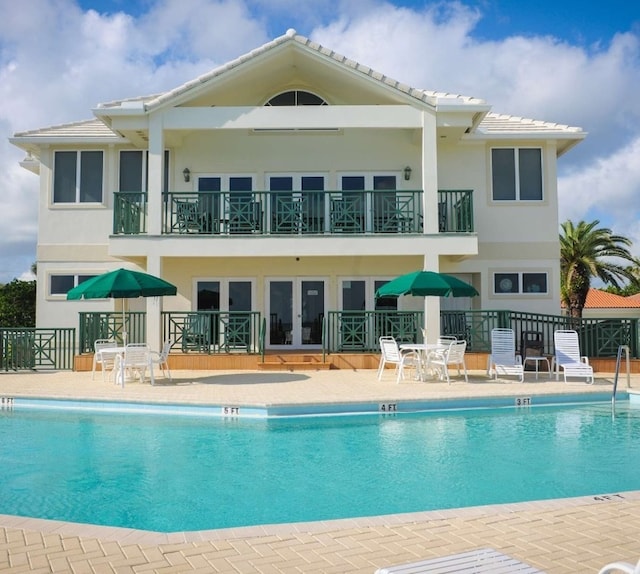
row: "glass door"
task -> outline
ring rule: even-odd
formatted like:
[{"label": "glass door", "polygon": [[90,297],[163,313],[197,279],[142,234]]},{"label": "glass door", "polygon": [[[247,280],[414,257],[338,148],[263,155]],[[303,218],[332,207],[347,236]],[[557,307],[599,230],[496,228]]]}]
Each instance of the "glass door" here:
[{"label": "glass door", "polygon": [[325,204],[324,197],[325,175],[288,175],[269,175],[267,179],[270,193],[270,209],[271,213],[270,224],[272,233],[281,234],[323,233],[325,229]]},{"label": "glass door", "polygon": [[198,280],[196,284],[196,310],[200,312],[197,317],[200,329],[205,331],[202,335],[207,342],[215,347],[229,351],[238,348],[247,349],[251,344],[253,334],[252,329],[251,316],[254,289],[252,280]]},{"label": "glass door", "polygon": [[297,279],[274,279],[268,280],[267,302],[269,319],[269,329],[267,345],[270,348],[320,348],[322,341],[322,322],[324,317],[326,304],[326,279],[317,278],[299,278]]}]

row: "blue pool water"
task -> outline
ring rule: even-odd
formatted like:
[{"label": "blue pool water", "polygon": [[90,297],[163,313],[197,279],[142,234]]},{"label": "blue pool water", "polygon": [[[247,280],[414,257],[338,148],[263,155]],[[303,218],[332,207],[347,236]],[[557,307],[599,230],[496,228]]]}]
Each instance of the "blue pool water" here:
[{"label": "blue pool water", "polygon": [[320,520],[640,490],[640,410],[619,405],[613,418],[610,404],[516,409],[494,409],[421,414],[337,416],[255,420],[155,415],[31,410],[0,411],[0,513],[168,532],[260,524]]}]

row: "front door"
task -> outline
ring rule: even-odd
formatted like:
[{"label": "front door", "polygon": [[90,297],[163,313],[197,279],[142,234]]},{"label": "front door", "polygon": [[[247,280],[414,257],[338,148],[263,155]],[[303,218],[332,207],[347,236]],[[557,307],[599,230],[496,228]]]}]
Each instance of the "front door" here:
[{"label": "front door", "polygon": [[267,302],[267,310],[269,318],[268,336],[266,345],[270,348],[320,348],[322,343],[322,323],[325,313],[326,279],[320,278],[274,279],[268,279]]}]

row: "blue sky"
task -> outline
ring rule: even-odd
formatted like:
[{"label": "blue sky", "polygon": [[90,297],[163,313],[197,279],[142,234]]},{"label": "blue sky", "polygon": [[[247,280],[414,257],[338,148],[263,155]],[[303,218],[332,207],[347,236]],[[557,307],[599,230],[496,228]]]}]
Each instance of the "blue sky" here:
[{"label": "blue sky", "polygon": [[16,132],[91,118],[91,109],[101,102],[168,90],[267,42],[291,28],[340,53],[414,87],[478,97],[487,101],[495,112],[582,127],[589,134],[586,140],[559,160],[559,207],[561,220],[596,220],[635,241],[633,251],[640,257],[640,81],[640,2],[636,0],[611,0],[601,3],[572,0],[469,0],[436,2],[403,0],[43,0],[24,2],[0,0],[0,161],[0,207],[5,225],[0,241],[0,284],[16,277],[26,278],[35,257],[39,179],[18,165],[24,154],[7,141]]}]

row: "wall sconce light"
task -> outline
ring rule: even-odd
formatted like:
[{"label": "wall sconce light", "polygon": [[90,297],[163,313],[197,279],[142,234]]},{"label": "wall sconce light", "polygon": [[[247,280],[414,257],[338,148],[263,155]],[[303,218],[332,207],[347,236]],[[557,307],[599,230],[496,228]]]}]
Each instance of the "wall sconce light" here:
[{"label": "wall sconce light", "polygon": [[412,172],[412,168],[410,166],[406,166],[403,171],[404,175],[404,179],[405,181],[409,181],[411,177]]},{"label": "wall sconce light", "polygon": [[189,168],[185,168],[183,171],[183,175],[185,183],[190,181],[190,172]]}]

